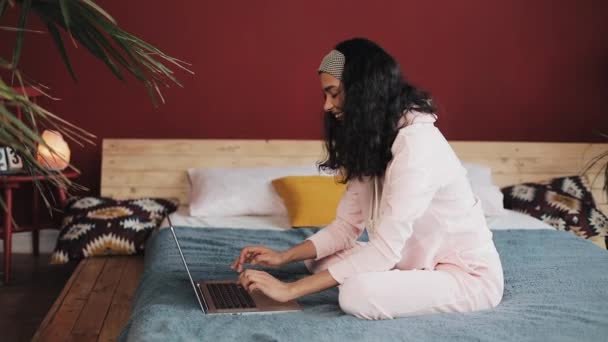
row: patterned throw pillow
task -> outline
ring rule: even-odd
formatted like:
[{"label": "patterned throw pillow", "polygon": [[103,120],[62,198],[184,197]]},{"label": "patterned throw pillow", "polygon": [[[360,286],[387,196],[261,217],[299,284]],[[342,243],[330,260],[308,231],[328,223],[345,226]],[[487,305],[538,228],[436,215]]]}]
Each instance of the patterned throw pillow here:
[{"label": "patterned throw pillow", "polygon": [[86,257],[106,255],[128,255],[141,253],[150,234],[161,222],[165,215],[175,211],[177,207],[177,202],[172,200],[155,198],[144,198],[129,200],[117,200],[101,197],[72,197],[66,204],[61,230],[55,250],[51,257],[51,264],[58,264],[66,263],[71,260],[79,260]]},{"label": "patterned throw pillow", "polygon": [[608,249],[608,219],[597,207],[586,180],[578,176],[555,178],[544,182],[534,183],[524,183],[503,188],[504,200],[504,207],[530,215],[539,219],[559,230],[570,231],[579,236],[590,240],[601,248]]}]

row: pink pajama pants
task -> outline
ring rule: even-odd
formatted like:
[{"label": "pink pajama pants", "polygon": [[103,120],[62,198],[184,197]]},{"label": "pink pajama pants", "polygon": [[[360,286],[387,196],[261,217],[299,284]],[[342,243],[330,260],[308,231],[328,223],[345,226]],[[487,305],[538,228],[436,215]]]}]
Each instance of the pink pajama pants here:
[{"label": "pink pajama pants", "polygon": [[[468,312],[495,308],[502,299],[504,281],[499,257],[493,246],[485,254],[479,256],[487,267],[476,268],[477,274],[472,274],[452,263],[438,263],[434,270],[403,270],[395,269],[388,271],[363,273],[347,278],[339,287],[339,305],[343,311],[359,318],[373,320],[446,312]],[[316,261],[311,259],[303,261],[310,272],[317,273],[327,269],[332,264],[342,259],[366,243],[357,241],[356,247],[341,251]]]}]

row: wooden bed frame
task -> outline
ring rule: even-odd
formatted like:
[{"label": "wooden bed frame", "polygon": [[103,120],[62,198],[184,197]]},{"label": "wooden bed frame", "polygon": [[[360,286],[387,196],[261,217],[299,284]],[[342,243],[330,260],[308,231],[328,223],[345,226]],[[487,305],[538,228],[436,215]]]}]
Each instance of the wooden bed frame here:
[{"label": "wooden bed frame", "polygon": [[[107,139],[103,141],[101,195],[117,198],[133,198],[147,196],[179,198],[181,204],[188,204],[186,170],[190,167],[235,167],[311,165],[323,157],[322,141],[276,140],[179,140],[137,139]],[[51,341],[74,339],[80,341],[115,340],[129,317],[131,300],[143,268],[143,257],[107,257],[86,259],[80,263],[34,336],[34,340]],[[538,181],[554,177],[579,174],[587,162],[604,151],[608,150],[608,144],[569,143],[495,142],[450,142],[461,160],[488,165],[493,169],[494,183],[503,186],[529,181]],[[603,212],[608,214],[608,200],[601,189],[604,181],[598,164],[586,174],[594,196]]]}]

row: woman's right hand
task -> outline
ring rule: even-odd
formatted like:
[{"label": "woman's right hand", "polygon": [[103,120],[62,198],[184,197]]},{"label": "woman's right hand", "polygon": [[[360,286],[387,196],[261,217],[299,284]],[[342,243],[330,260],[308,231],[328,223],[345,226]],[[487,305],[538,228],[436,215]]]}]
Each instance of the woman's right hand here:
[{"label": "woman's right hand", "polygon": [[242,249],[238,258],[232,263],[230,267],[240,273],[243,269],[243,266],[248,263],[252,265],[258,265],[270,267],[277,267],[286,263],[286,258],[283,253],[263,246],[247,246]]}]

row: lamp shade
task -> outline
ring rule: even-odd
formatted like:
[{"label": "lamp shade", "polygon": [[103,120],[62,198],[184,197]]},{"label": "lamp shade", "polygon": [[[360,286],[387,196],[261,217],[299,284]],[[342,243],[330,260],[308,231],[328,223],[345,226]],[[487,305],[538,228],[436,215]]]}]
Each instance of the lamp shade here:
[{"label": "lamp shade", "polygon": [[43,141],[51,148],[53,152],[45,146],[41,144],[38,145],[37,154],[37,159],[39,163],[52,170],[63,170],[69,165],[70,155],[69,147],[59,132],[51,130],[45,130],[42,134]]}]

